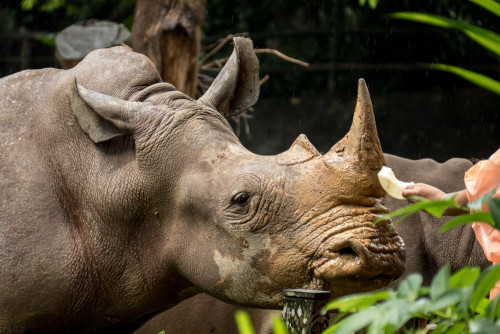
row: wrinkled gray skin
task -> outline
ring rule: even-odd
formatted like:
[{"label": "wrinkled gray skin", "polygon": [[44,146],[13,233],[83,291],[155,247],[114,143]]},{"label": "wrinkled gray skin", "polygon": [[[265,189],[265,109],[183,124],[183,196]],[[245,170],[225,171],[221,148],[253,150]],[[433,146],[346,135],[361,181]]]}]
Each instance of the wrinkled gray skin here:
[{"label": "wrinkled gray skin", "polygon": [[136,328],[149,318],[200,292],[205,292],[224,301],[263,308],[280,308],[283,288],[307,288],[330,289],[336,295],[382,287],[401,275],[404,269],[404,244],[386,221],[373,228],[372,221],[388,210],[383,205],[383,191],[376,181],[376,173],[384,163],[378,139],[366,85],[360,80],[358,104],[351,132],[325,156],[320,155],[304,136],[300,136],[288,151],[276,156],[258,156],[246,150],[240,143],[224,117],[238,113],[254,103],[258,94],[258,65],[250,41],[236,37],[234,53],[207,93],[196,102],[162,81],[152,63],[145,57],[119,47],[91,52],[77,67],[67,71],[52,69],[21,72],[0,80],[0,322],[0,332],[126,332]]},{"label": "wrinkled gray skin", "polygon": [[[433,276],[444,264],[449,263],[451,270],[455,271],[465,266],[477,266],[484,268],[492,264],[485,257],[481,247],[477,241],[470,225],[459,226],[443,234],[437,234],[438,229],[450,218],[437,219],[424,212],[419,212],[397,225],[396,230],[405,242],[407,253],[405,274],[399,279],[390,285],[395,287],[399,281],[409,274],[417,272],[423,274],[424,284],[429,285]],[[242,307],[226,304],[207,295],[201,294],[185,301],[168,311],[161,314],[147,322],[137,333],[156,333],[164,329],[168,333],[183,333],[187,334],[204,333],[226,334],[237,333],[234,318],[234,312]],[[464,189],[464,174],[472,165],[469,160],[456,158],[440,163],[430,159],[411,160],[388,154],[384,155],[388,166],[392,168],[398,179],[430,184],[449,193]],[[279,316],[282,312],[248,308],[251,317],[257,333],[263,334],[271,332],[271,316]],[[386,204],[392,211],[409,203],[387,196]]]}]

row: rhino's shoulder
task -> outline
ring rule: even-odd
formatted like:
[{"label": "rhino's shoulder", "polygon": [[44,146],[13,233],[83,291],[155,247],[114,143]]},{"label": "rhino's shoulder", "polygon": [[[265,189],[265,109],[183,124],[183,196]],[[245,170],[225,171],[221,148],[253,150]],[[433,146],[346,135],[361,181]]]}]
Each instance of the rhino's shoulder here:
[{"label": "rhino's shoulder", "polygon": [[145,88],[158,83],[163,82],[154,64],[144,55],[119,46],[105,49],[98,49],[91,52],[76,66],[70,70],[71,73],[82,86],[102,93],[126,99],[133,99],[133,96]]},{"label": "rhino's shoulder", "polygon": [[473,165],[469,160],[461,158],[453,158],[441,163],[429,158],[424,159],[412,160],[389,154],[385,154],[386,164],[391,167],[398,178],[404,181],[408,181],[430,184],[441,189],[446,192],[456,191],[464,188],[464,173]]}]

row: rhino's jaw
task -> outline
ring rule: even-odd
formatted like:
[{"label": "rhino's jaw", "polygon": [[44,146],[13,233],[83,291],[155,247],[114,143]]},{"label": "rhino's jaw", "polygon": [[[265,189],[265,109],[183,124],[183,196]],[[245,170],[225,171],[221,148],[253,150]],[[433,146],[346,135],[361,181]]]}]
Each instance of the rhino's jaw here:
[{"label": "rhino's jaw", "polygon": [[[350,237],[341,241],[327,242],[320,258],[312,263],[314,276],[320,280],[326,282],[325,286],[331,291],[335,297],[347,294],[378,289],[387,285],[401,276],[404,271],[405,254],[404,249],[404,244],[401,238],[395,234],[385,237],[383,241],[377,238],[373,228],[367,227],[361,227],[354,231],[349,231]],[[369,237],[358,238],[353,235],[369,235]]]}]

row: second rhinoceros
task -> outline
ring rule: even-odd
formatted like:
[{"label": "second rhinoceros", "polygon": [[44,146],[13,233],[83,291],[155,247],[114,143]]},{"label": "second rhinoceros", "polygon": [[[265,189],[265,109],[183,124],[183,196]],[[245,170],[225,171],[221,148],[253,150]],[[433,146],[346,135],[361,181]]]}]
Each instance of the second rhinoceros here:
[{"label": "second rhinoceros", "polygon": [[198,100],[191,99],[160,79],[152,63],[145,57],[119,47],[91,52],[78,66],[70,70],[47,69],[21,72],[0,80],[0,272],[0,332],[96,332],[134,329],[152,316],[202,291],[224,301],[263,308],[280,308],[283,288],[330,289],[334,296],[382,287],[401,275],[404,269],[404,243],[386,221],[373,226],[374,219],[386,212],[384,193],[377,180],[377,172],[384,163],[367,88],[363,80],[359,82],[359,96],[352,127],[348,134],[323,156],[301,135],[286,152],[275,156],[259,156],[248,151],[242,146],[224,117],[243,111],[254,103],[258,94],[258,65],[250,40],[236,37],[234,54],[205,95]]}]

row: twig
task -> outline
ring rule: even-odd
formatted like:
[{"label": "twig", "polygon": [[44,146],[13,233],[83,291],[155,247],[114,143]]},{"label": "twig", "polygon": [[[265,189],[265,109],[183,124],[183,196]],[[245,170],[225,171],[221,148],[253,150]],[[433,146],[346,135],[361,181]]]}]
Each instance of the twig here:
[{"label": "twig", "polygon": [[220,68],[222,67],[225,62],[230,58],[228,57],[224,57],[226,58],[217,59],[205,64],[200,66],[201,71],[202,70],[216,66]]},{"label": "twig", "polygon": [[253,49],[256,54],[264,53],[273,54],[289,62],[305,67],[309,67],[310,65],[311,64],[296,59],[285,55],[282,53],[274,49],[269,49],[265,48],[267,49]]},{"label": "twig", "polygon": [[217,44],[213,49],[206,54],[205,55],[199,62],[200,68],[204,63],[204,62],[214,54],[219,51],[222,47],[233,39],[233,36],[234,35],[230,34],[223,39],[219,42]]},{"label": "twig", "polygon": [[259,85],[260,86],[261,86],[269,79],[269,75],[267,73],[261,80],[260,78]]}]

